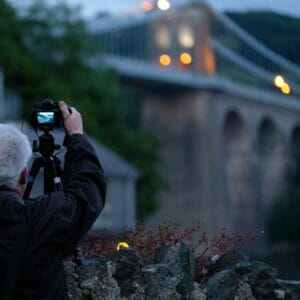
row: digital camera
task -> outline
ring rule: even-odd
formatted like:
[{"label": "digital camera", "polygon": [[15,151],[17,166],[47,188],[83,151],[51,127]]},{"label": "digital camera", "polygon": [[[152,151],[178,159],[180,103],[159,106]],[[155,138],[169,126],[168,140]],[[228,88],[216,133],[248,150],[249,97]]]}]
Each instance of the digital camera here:
[{"label": "digital camera", "polygon": [[54,102],[50,99],[46,99],[40,104],[35,104],[33,107],[30,118],[30,124],[36,129],[47,131],[52,130],[57,127],[60,127],[62,123],[62,117],[61,112],[59,108],[58,103]]}]

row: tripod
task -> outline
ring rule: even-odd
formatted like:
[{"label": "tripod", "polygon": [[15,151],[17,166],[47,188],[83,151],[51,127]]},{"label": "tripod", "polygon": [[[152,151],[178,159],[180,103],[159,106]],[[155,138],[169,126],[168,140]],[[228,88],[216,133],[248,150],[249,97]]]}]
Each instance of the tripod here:
[{"label": "tripod", "polygon": [[[28,182],[24,195],[24,199],[28,199],[32,189],[35,180],[41,168],[45,169],[44,170],[44,193],[46,194],[57,191],[61,191],[63,188],[61,180],[62,170],[60,166],[61,162],[57,156],[55,156],[54,151],[61,149],[60,145],[55,144],[54,137],[50,134],[49,129],[45,129],[43,135],[39,136],[39,145],[37,140],[33,141],[33,152],[38,152],[42,155],[34,159],[29,175]],[[74,260],[78,265],[82,265],[82,262],[79,245],[77,245],[74,250]],[[67,141],[67,135],[64,140]]]},{"label": "tripod", "polygon": [[60,160],[54,155],[54,151],[61,149],[60,145],[55,145],[53,136],[49,132],[47,129],[44,134],[39,137],[39,146],[37,140],[33,141],[33,152],[40,152],[41,156],[36,158],[33,162],[29,175],[27,187],[25,191],[24,198],[29,198],[30,193],[32,189],[34,182],[41,168],[44,168],[44,192],[48,193],[56,191],[61,191],[62,189],[61,177],[62,171],[60,167]]}]

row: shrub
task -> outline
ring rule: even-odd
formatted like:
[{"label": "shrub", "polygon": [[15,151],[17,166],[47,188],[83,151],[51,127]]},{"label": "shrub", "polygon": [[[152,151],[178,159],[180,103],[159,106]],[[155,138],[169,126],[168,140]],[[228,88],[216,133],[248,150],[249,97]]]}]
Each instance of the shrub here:
[{"label": "shrub", "polygon": [[164,245],[173,245],[182,240],[189,247],[191,255],[195,260],[196,271],[198,280],[202,281],[206,279],[207,274],[211,273],[212,266],[218,259],[223,254],[230,251],[238,252],[246,242],[254,239],[252,235],[230,234],[224,229],[220,230],[219,234],[214,238],[209,238],[208,234],[203,229],[203,224],[199,223],[190,227],[181,227],[179,224],[170,222],[161,224],[157,227],[149,229],[142,224],[138,224],[135,228],[129,229],[125,229],[121,236],[113,235],[103,232],[100,234],[88,236],[82,244],[82,250],[86,258],[99,258],[105,260],[109,259],[116,251],[116,248],[119,242],[124,241],[132,248],[138,251],[140,254],[144,265],[152,264],[156,249]]}]

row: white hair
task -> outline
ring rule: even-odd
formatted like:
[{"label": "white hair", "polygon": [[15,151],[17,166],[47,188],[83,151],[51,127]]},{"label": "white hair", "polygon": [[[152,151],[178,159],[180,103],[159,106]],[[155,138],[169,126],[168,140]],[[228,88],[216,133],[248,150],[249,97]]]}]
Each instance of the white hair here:
[{"label": "white hair", "polygon": [[32,150],[27,136],[11,125],[0,124],[0,186],[4,186],[10,188],[15,188],[18,184],[22,172],[27,166],[29,160],[32,154]]}]

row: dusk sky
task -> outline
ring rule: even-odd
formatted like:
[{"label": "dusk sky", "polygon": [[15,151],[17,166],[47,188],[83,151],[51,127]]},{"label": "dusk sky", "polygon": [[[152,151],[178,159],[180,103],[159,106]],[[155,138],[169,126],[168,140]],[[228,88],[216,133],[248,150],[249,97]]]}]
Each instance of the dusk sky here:
[{"label": "dusk sky", "polygon": [[[242,11],[249,10],[271,10],[285,14],[296,16],[300,18],[300,0],[230,0],[207,0],[211,5],[217,9],[222,10],[238,10]],[[108,11],[113,13],[120,14],[127,11],[132,8],[137,7],[143,0],[112,0],[108,1],[102,0],[63,0],[72,5],[80,4],[82,6],[83,12],[85,16],[91,16],[95,13],[101,11]],[[171,4],[174,3],[179,3],[186,0],[170,0]],[[17,5],[20,5],[20,0],[10,0],[10,2],[17,3]],[[28,3],[36,0],[23,0],[22,3]],[[59,1],[60,0],[46,0],[51,3]]]},{"label": "dusk sky", "polygon": [[[294,15],[300,17],[300,0],[239,0],[207,0],[212,6],[220,10],[245,10],[252,9],[250,10],[263,9],[274,10],[282,13],[286,13]],[[77,0],[68,0],[68,2],[73,3],[80,3],[83,7],[86,14],[90,14],[97,10],[107,10],[117,12],[128,9],[131,6],[137,5],[143,1],[136,0],[126,0],[128,1],[120,0],[105,1],[87,0],[83,1]],[[173,2],[177,3],[182,1],[179,0],[175,1],[170,0],[171,4]]]}]

